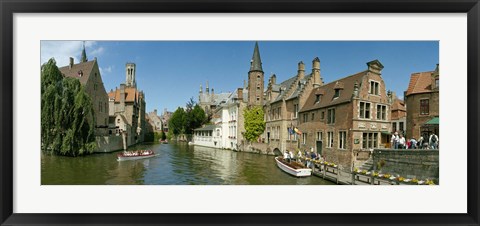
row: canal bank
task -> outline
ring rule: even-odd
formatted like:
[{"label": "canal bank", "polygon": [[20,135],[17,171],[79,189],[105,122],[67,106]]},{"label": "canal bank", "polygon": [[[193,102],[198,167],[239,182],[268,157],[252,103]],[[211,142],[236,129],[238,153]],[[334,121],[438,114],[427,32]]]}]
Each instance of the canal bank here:
[{"label": "canal bank", "polygon": [[203,147],[191,146],[184,142],[178,143],[173,142],[169,144],[146,143],[129,147],[128,150],[149,149],[159,153],[157,157],[141,160],[118,162],[116,156],[118,152],[108,153],[100,153],[76,158],[41,154],[41,185],[47,185],[333,185],[334,183],[314,176],[306,178],[295,178],[281,171],[276,165],[273,156],[242,152],[236,152],[229,150],[215,149]]}]

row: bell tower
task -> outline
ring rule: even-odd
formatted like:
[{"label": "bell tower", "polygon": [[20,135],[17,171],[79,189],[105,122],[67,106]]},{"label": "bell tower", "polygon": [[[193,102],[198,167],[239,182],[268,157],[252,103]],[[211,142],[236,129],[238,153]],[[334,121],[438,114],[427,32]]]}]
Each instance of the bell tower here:
[{"label": "bell tower", "polygon": [[253,105],[258,106],[263,106],[264,82],[264,73],[262,67],[262,65],[258,44],[256,41],[254,51],[251,62],[250,69],[248,73],[248,105],[251,106]]},{"label": "bell tower", "polygon": [[135,79],[136,67],[135,63],[127,63],[126,66],[126,86],[128,87],[132,87],[136,88],[136,81]]}]

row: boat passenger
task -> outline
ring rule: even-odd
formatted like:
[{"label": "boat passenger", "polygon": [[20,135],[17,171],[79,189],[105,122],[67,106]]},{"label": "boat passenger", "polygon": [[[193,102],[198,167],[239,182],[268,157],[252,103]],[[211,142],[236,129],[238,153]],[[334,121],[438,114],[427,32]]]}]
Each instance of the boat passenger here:
[{"label": "boat passenger", "polygon": [[289,161],[289,156],[288,151],[285,151],[283,155],[284,160]]}]

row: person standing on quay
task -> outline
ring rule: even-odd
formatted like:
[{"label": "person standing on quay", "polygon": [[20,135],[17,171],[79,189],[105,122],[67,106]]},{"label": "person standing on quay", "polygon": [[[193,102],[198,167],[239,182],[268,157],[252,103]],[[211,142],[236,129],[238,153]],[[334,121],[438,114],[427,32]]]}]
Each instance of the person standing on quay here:
[{"label": "person standing on quay", "polygon": [[433,149],[437,149],[438,147],[438,140],[439,142],[438,136],[433,133],[432,133],[429,138],[429,148]]},{"label": "person standing on quay", "polygon": [[405,139],[401,133],[400,135],[399,142],[398,140],[399,145],[398,145],[400,149],[404,149],[405,147],[406,142]]}]

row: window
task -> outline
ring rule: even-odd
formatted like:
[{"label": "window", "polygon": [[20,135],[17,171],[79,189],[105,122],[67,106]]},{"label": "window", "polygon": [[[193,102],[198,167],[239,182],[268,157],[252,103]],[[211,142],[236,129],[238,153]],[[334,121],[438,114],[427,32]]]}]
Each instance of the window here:
[{"label": "window", "polygon": [[327,123],[329,124],[331,124],[335,123],[335,109],[328,109],[327,112]]},{"label": "window", "polygon": [[315,103],[319,103],[321,99],[321,95],[320,94],[316,94],[316,96]]},{"label": "window", "polygon": [[303,121],[304,123],[308,121],[308,115],[309,114],[305,113],[303,115]]},{"label": "window", "polygon": [[260,90],[260,86],[257,85],[257,90]]},{"label": "window", "polygon": [[321,118],[323,121],[324,117],[324,111],[322,111],[321,114]]},{"label": "window", "polygon": [[257,96],[256,99],[258,102],[260,100],[259,96]]},{"label": "window", "polygon": [[277,139],[280,139],[280,126],[278,126],[277,129]]},{"label": "window", "polygon": [[333,146],[333,141],[334,137],[333,136],[333,132],[327,132],[327,138],[328,136],[327,145],[328,148],[332,148]]},{"label": "window", "polygon": [[395,122],[393,122],[392,125],[392,130],[393,132],[397,131],[397,126],[396,128],[397,123]]},{"label": "window", "polygon": [[298,104],[294,104],[294,118],[297,118],[298,116]]},{"label": "window", "polygon": [[341,149],[346,149],[346,131],[342,131],[340,132],[339,133],[339,144],[338,148]]},{"label": "window", "polygon": [[359,118],[364,118],[369,119],[370,117],[370,103],[366,102],[360,102],[360,107]]},{"label": "window", "polygon": [[369,148],[377,148],[378,146],[378,133],[363,133],[362,138],[362,147],[366,149]]},{"label": "window", "polygon": [[399,129],[400,131],[404,131],[404,122],[399,122]]},{"label": "window", "polygon": [[307,133],[303,133],[302,137],[303,139],[303,144],[306,144],[307,140]]},{"label": "window", "polygon": [[420,114],[423,115],[428,115],[429,113],[429,99],[423,99],[421,100],[420,101]]},{"label": "window", "polygon": [[311,113],[311,121],[314,121],[315,113]]},{"label": "window", "polygon": [[437,79],[439,78],[435,79],[435,88],[437,88],[438,90],[439,86],[439,79]]},{"label": "window", "polygon": [[370,81],[370,94],[379,95],[379,83],[375,81]]},{"label": "window", "polygon": [[103,103],[99,102],[99,112],[102,112],[102,104]]},{"label": "window", "polygon": [[333,97],[334,98],[335,98],[339,97],[340,93],[340,89],[335,89],[335,93]]},{"label": "window", "polygon": [[279,107],[277,111],[278,115],[279,120],[281,117],[281,108]]},{"label": "window", "polygon": [[322,132],[317,132],[317,141],[322,141],[323,137],[323,136]]},{"label": "window", "polygon": [[382,120],[386,120],[386,109],[387,109],[385,105],[377,105],[377,119]]}]

